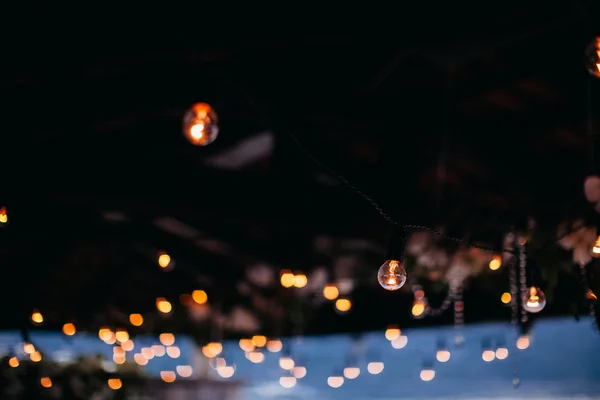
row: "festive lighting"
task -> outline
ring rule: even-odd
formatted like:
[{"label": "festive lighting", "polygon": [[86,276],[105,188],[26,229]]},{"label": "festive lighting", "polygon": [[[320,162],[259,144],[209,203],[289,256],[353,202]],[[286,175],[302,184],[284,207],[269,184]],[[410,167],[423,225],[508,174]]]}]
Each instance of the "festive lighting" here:
[{"label": "festive lighting", "polygon": [[232,366],[224,365],[226,366],[221,366],[217,368],[217,373],[223,378],[228,379],[226,378],[231,378],[234,374],[236,369]]},{"label": "festive lighting", "polygon": [[262,352],[258,351],[254,351],[247,353],[247,359],[253,363],[258,364],[263,362],[265,358],[264,354]]},{"label": "festive lighting", "polygon": [[516,347],[520,350],[524,350],[528,348],[530,344],[530,340],[528,336],[520,336],[517,341],[516,343]]},{"label": "festive lighting", "polygon": [[31,320],[33,323],[38,325],[43,323],[44,319],[42,315],[39,311],[35,310],[34,311],[31,316]]},{"label": "festive lighting", "polygon": [[117,390],[121,388],[122,387],[122,383],[121,379],[117,378],[110,378],[112,379],[108,379],[108,387],[113,390]]},{"label": "festive lighting", "polygon": [[281,386],[285,388],[291,388],[295,386],[297,381],[296,382],[296,378],[292,376],[283,376],[285,377],[280,377],[279,381]]},{"label": "festive lighting", "polygon": [[588,47],[586,53],[587,58],[586,63],[587,68],[590,73],[595,77],[600,78],[600,37],[596,37]]},{"label": "festive lighting", "polygon": [[449,361],[451,357],[451,352],[446,349],[441,349],[436,352],[436,358],[440,363],[444,363]]},{"label": "festive lighting", "polygon": [[539,287],[531,286],[523,296],[523,301],[522,306],[527,312],[534,313],[540,312],[545,307],[546,303],[546,298],[544,293]]},{"label": "festive lighting", "polygon": [[501,302],[505,304],[509,304],[511,301],[512,297],[510,293],[506,292],[502,294],[501,298]]},{"label": "festive lighting", "polygon": [[400,349],[404,348],[407,344],[408,340],[407,336],[402,335],[397,338],[391,341],[391,344],[394,349]]},{"label": "festive lighting", "polygon": [[62,330],[65,335],[67,336],[71,336],[75,335],[76,331],[75,325],[72,323],[65,323],[63,326]]},{"label": "festive lighting", "polygon": [[151,348],[153,354],[157,357],[161,357],[165,355],[166,353],[166,349],[164,345],[152,345]]},{"label": "festive lighting", "polygon": [[7,211],[6,207],[0,207],[0,227],[4,226],[4,225],[8,224],[8,218]]},{"label": "festive lighting", "polygon": [[179,358],[181,354],[179,347],[175,346],[168,346],[170,347],[166,347],[166,354],[171,358]]},{"label": "festive lighting", "polygon": [[489,269],[493,271],[497,270],[501,267],[502,263],[502,257],[497,255],[489,262]]},{"label": "festive lighting", "polygon": [[360,374],[360,368],[356,367],[346,367],[345,369],[344,367],[343,373],[344,377],[351,380],[354,379],[356,379]]},{"label": "festive lighting", "polygon": [[336,309],[341,312],[346,312],[350,310],[352,306],[351,300],[343,298],[339,298],[336,302],[335,305]]},{"label": "festive lighting", "polygon": [[52,387],[52,383],[53,385],[51,378],[47,377],[42,377],[40,380],[41,387],[48,388]]},{"label": "festive lighting", "polygon": [[239,340],[239,348],[245,352],[250,352],[254,351],[255,347],[252,341],[252,339],[244,339],[244,338]]},{"label": "festive lighting", "polygon": [[323,292],[323,296],[328,300],[333,300],[337,299],[339,295],[339,291],[337,287],[333,284],[328,284],[324,287]]},{"label": "festive lighting", "polygon": [[176,375],[174,371],[161,371],[160,374],[161,379],[165,382],[168,383],[173,383],[176,379]]},{"label": "festive lighting", "polygon": [[420,299],[415,299],[415,300],[412,307],[411,312],[414,318],[422,318],[425,316],[425,312],[427,308],[427,303],[424,297]]},{"label": "festive lighting", "polygon": [[176,367],[176,372],[182,377],[187,378],[192,376],[193,372],[193,370],[191,366],[187,365],[180,365]]},{"label": "festive lighting", "polygon": [[280,356],[279,363],[280,367],[285,370],[290,370],[294,368],[295,364],[294,360],[291,357],[287,356],[282,356],[281,358]]},{"label": "festive lighting", "polygon": [[294,283],[293,285],[297,288],[301,288],[305,287],[308,283],[308,279],[306,275],[302,273],[300,273],[294,275]]},{"label": "festive lighting", "polygon": [[168,314],[172,311],[172,307],[171,303],[164,298],[157,298],[156,301],[156,307],[158,311],[164,314]]},{"label": "festive lighting", "polygon": [[495,356],[498,360],[503,360],[507,358],[508,356],[508,349],[504,347],[500,347],[496,349]]},{"label": "festive lighting", "polygon": [[597,236],[597,237],[594,244],[592,248],[591,255],[595,258],[600,258],[600,236]]},{"label": "festive lighting", "polygon": [[434,379],[435,375],[435,370],[429,368],[425,368],[421,370],[420,375],[420,379],[423,381],[428,382]]},{"label": "festive lighting", "polygon": [[392,291],[400,289],[405,283],[407,278],[407,274],[402,263],[396,260],[388,260],[383,263],[379,270],[377,275],[379,284],[385,289]]},{"label": "festive lighting", "polygon": [[300,366],[295,366],[292,370],[292,374],[295,378],[300,379],[304,378],[306,376],[307,372],[307,371],[306,367]]},{"label": "festive lighting", "polygon": [[294,285],[295,281],[295,277],[293,273],[291,271],[287,270],[282,270],[280,274],[280,281],[281,285],[285,288],[290,288]]},{"label": "festive lighting", "polygon": [[158,259],[157,261],[159,266],[163,269],[171,269],[172,267],[172,262],[171,257],[167,254],[168,253],[163,252],[159,253]]},{"label": "festive lighting", "polygon": [[197,146],[205,146],[210,144],[217,138],[219,131],[217,114],[209,104],[205,103],[196,103],[186,112],[183,118],[183,132],[185,137],[193,144]]},{"label": "festive lighting", "polygon": [[384,363],[382,362],[369,362],[367,366],[367,370],[370,374],[375,375],[380,374],[384,369]]},{"label": "festive lighting", "polygon": [[256,335],[252,337],[252,342],[255,347],[263,347],[265,346],[267,342],[267,338],[265,336],[261,335]]},{"label": "festive lighting", "polygon": [[282,350],[283,346],[282,342],[279,340],[269,340],[266,345],[267,350],[274,353],[278,352]]},{"label": "festive lighting", "polygon": [[483,361],[488,362],[490,362],[494,360],[495,358],[495,353],[493,350],[487,349],[482,352],[482,357]]},{"label": "festive lighting", "polygon": [[344,382],[344,378],[341,376],[330,376],[329,378],[328,376],[327,383],[328,385],[333,388],[338,388],[342,386]]},{"label": "festive lighting", "polygon": [[129,316],[129,320],[132,325],[138,327],[142,325],[144,321],[144,320],[141,314],[134,313]]},{"label": "festive lighting", "polygon": [[394,326],[391,326],[387,328],[385,332],[385,336],[387,340],[392,341],[400,337],[401,333],[401,331],[398,327]]},{"label": "festive lighting", "polygon": [[129,341],[129,335],[127,331],[124,329],[120,328],[116,330],[115,334],[115,338],[119,343],[126,342],[128,339]]},{"label": "festive lighting", "polygon": [[204,290],[194,290],[191,295],[194,302],[201,305],[206,304],[208,300],[208,296]]},{"label": "festive lighting", "polygon": [[161,343],[162,344],[166,346],[170,346],[174,344],[175,340],[175,336],[171,333],[163,333],[159,335],[159,340]]},{"label": "festive lighting", "polygon": [[19,366],[20,364],[18,358],[13,356],[9,359],[8,363],[10,367],[15,368]]},{"label": "festive lighting", "polygon": [[34,352],[30,354],[30,360],[33,362],[39,362],[42,360],[42,356],[40,352],[38,351],[34,351]]}]

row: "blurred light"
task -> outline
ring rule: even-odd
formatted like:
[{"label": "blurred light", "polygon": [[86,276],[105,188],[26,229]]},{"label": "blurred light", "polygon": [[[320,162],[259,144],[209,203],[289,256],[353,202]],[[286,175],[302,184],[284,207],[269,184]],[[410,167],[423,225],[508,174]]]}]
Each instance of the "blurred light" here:
[{"label": "blurred light", "polygon": [[254,346],[259,347],[263,347],[265,346],[267,342],[267,338],[265,336],[261,335],[256,335],[252,337],[252,342]]},{"label": "blurred light", "polygon": [[294,286],[295,278],[294,274],[291,271],[287,270],[282,270],[280,274],[280,282],[283,287],[288,288]]},{"label": "blurred light", "polygon": [[439,362],[443,363],[447,362],[451,358],[451,354],[450,351],[446,350],[438,350],[436,354],[436,358]]},{"label": "blurred light", "polygon": [[43,316],[42,315],[39,311],[35,310],[34,311],[32,314],[31,319],[34,324],[42,324],[44,320]]},{"label": "blurred light", "polygon": [[401,335],[396,339],[392,341],[391,342],[392,347],[395,349],[401,349],[405,347],[407,343],[408,339],[407,336]]},{"label": "blurred light", "polygon": [[234,367],[225,365],[226,366],[221,366],[217,368],[217,373],[223,378],[229,378],[233,376],[235,372],[235,371]]},{"label": "blurred light", "polygon": [[135,355],[134,353],[134,360],[136,363],[137,364],[141,366],[147,365],[148,361],[149,360],[140,353],[136,353]]},{"label": "blurred light", "polygon": [[191,376],[193,372],[193,370],[191,366],[187,365],[180,365],[176,367],[176,372],[182,377],[186,378]]},{"label": "blurred light", "polygon": [[143,324],[144,320],[141,314],[135,313],[133,314],[131,314],[129,318],[130,322],[133,326],[140,326]]},{"label": "blurred light", "polygon": [[279,340],[275,339],[273,340],[269,340],[266,345],[267,351],[275,353],[281,351],[283,346],[282,342]]},{"label": "blurred light", "polygon": [[48,388],[52,387],[52,380],[48,377],[42,377],[40,380],[41,387]]},{"label": "blurred light", "polygon": [[153,359],[155,355],[152,349],[152,348],[147,347],[140,349],[141,354],[148,360],[149,360]]},{"label": "blurred light", "polygon": [[129,335],[127,331],[121,328],[120,328],[116,330],[115,335],[115,339],[121,343],[126,341],[129,340]]},{"label": "blurred light", "polygon": [[285,370],[290,370],[294,368],[295,364],[294,360],[290,357],[282,356],[281,358],[280,356],[279,363],[280,367]]},{"label": "blurred light", "polygon": [[122,387],[122,383],[121,379],[117,378],[110,378],[112,379],[108,379],[108,384],[109,388],[113,390],[117,390],[121,388]]},{"label": "blurred light", "polygon": [[292,373],[295,378],[300,379],[304,378],[306,376],[307,372],[307,371],[306,367],[300,366],[296,366],[292,369]]},{"label": "blurred light", "polygon": [[210,144],[217,138],[219,131],[217,114],[209,104],[199,102],[201,103],[196,103],[184,114],[183,121],[183,132],[185,137],[193,144],[197,146],[205,146]]},{"label": "blurred light", "polygon": [[328,385],[333,388],[338,388],[342,386],[344,382],[344,378],[340,376],[329,376],[327,380]]},{"label": "blurred light", "polygon": [[308,279],[306,275],[302,273],[300,273],[295,275],[294,276],[294,281],[293,285],[298,288],[302,288],[306,286],[308,282]]},{"label": "blurred light", "polygon": [[484,350],[482,353],[482,357],[483,361],[488,362],[490,362],[494,360],[495,358],[495,352],[491,350]]},{"label": "blurred light", "polygon": [[158,263],[161,268],[166,269],[170,267],[172,262],[171,258],[167,253],[161,252],[158,257]]},{"label": "blurred light", "polygon": [[435,376],[435,371],[432,369],[423,369],[420,373],[420,379],[423,381],[427,382],[433,380]]},{"label": "blurred light", "polygon": [[32,362],[39,362],[42,360],[42,356],[40,352],[38,351],[34,351],[34,352],[30,354],[30,358]]},{"label": "blurred light", "polygon": [[172,307],[171,303],[164,298],[157,298],[156,301],[156,307],[159,312],[166,314],[170,313],[172,311]]},{"label": "blurred light", "polygon": [[422,299],[416,299],[413,303],[412,307],[411,312],[414,317],[421,317],[423,316],[426,309],[426,302]]},{"label": "blurred light", "polygon": [[248,360],[256,364],[261,363],[264,361],[265,357],[263,353],[258,351],[253,351],[249,353],[248,354]]},{"label": "blurred light", "polygon": [[166,346],[170,346],[174,344],[175,340],[175,338],[174,334],[170,333],[163,333],[159,335],[159,339],[160,343]]},{"label": "blurred light", "polygon": [[208,299],[206,292],[203,290],[194,290],[192,293],[192,298],[195,303],[202,305],[202,304],[206,304]]},{"label": "blurred light", "polygon": [[285,377],[280,377],[280,379],[279,381],[281,386],[285,388],[291,388],[295,386],[297,381],[296,382],[296,378],[292,376],[283,376]]},{"label": "blurred light", "polygon": [[126,351],[132,351],[134,348],[134,342],[130,339],[126,341],[121,343],[121,347]]},{"label": "blurred light", "polygon": [[351,300],[343,298],[338,298],[335,304],[336,309],[341,312],[346,312],[350,310],[352,306]]},{"label": "blurred light", "polygon": [[0,224],[2,224],[3,225],[8,223],[8,220],[7,211],[6,207],[0,207]]},{"label": "blurred light", "polygon": [[327,284],[323,289],[323,296],[328,300],[336,300],[339,295],[339,291],[337,287],[333,284]]},{"label": "blurred light", "polygon": [[502,260],[501,256],[496,255],[489,263],[489,269],[494,271],[499,269],[500,268],[502,264]]},{"label": "blurred light", "polygon": [[176,376],[175,372],[171,371],[161,371],[160,374],[162,380],[167,383],[171,383],[175,381],[176,380]]},{"label": "blurred light", "polygon": [[506,292],[502,294],[501,298],[501,302],[505,304],[507,304],[511,302],[512,297],[510,293]]},{"label": "blurred light", "polygon": [[179,358],[181,353],[179,347],[175,346],[170,346],[166,348],[166,352],[169,357],[174,358]]},{"label": "blurred light", "polygon": [[528,348],[530,344],[530,340],[528,336],[522,336],[517,339],[516,347],[520,350],[524,350]]},{"label": "blurred light", "polygon": [[76,333],[76,329],[74,324],[72,323],[65,323],[63,326],[62,330],[64,334],[68,336],[72,336]]},{"label": "blurred light", "polygon": [[343,373],[344,377],[348,379],[356,379],[360,374],[360,368],[356,367],[346,367],[345,369],[344,367]]},{"label": "blurred light", "polygon": [[255,348],[252,339],[243,338],[239,340],[239,348],[245,352],[252,352]]},{"label": "blurred light", "polygon": [[376,375],[380,373],[384,370],[384,363],[382,362],[369,362],[367,366],[367,371],[371,374]]},{"label": "blurred light", "polygon": [[503,360],[507,358],[508,356],[508,349],[506,348],[501,347],[497,349],[495,353],[495,357],[500,360]]},{"label": "blurred light", "polygon": [[24,345],[23,350],[25,354],[31,354],[35,352],[35,348],[32,343],[25,342]]},{"label": "blurred light", "polygon": [[401,333],[401,331],[398,327],[394,326],[391,326],[387,328],[385,332],[385,336],[387,340],[392,341],[400,337]]},{"label": "blurred light", "polygon": [[20,363],[19,362],[18,358],[13,356],[9,359],[8,363],[10,367],[14,368],[18,367]]}]

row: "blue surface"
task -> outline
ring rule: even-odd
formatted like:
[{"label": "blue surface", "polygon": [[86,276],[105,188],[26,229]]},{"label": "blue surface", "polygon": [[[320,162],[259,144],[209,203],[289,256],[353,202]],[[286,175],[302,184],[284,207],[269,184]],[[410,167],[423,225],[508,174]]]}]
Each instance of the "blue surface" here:
[{"label": "blue surface", "polygon": [[[69,359],[74,359],[82,355],[91,355],[102,354],[106,360],[112,360],[114,345],[108,345],[101,341],[97,335],[78,333],[73,337],[65,337],[62,333],[39,331],[34,331],[29,333],[31,342],[46,356],[55,361]],[[193,365],[195,344],[192,339],[177,335],[175,345],[180,348],[181,355],[176,359],[171,358],[167,355],[160,357],[155,357],[143,368],[150,376],[159,376],[160,371],[168,370],[174,371],[177,365]],[[5,353],[10,353],[19,355],[23,353],[23,341],[20,332],[0,332],[0,352]],[[158,337],[144,336],[133,337],[135,345],[134,351],[126,353],[128,361],[133,361],[133,355],[142,348],[160,343]]]},{"label": "blue surface", "polygon": [[[355,380],[346,380],[342,387],[334,389],[327,385],[326,378],[335,371],[341,371],[353,346],[350,336],[334,336],[303,338],[299,344],[293,343],[293,359],[305,360],[307,375],[292,389],[282,388],[277,382],[283,371],[278,365],[278,354],[267,353],[264,364],[253,364],[246,359],[236,343],[229,343],[225,346],[227,358],[236,364],[236,377],[247,382],[245,400],[277,398],[310,399],[361,399],[365,400],[418,399],[558,399],[600,399],[600,335],[593,330],[590,319],[583,319],[580,323],[568,318],[540,320],[536,322],[529,348],[522,350],[515,349],[515,333],[508,324],[490,324],[469,326],[463,330],[465,341],[460,347],[453,344],[454,331],[452,327],[414,330],[403,332],[408,338],[408,344],[402,349],[394,349],[381,332],[365,334],[362,340],[363,355],[359,360],[361,375]],[[447,363],[434,362],[436,377],[428,383],[418,377],[425,360],[435,361],[436,343],[442,338],[447,339],[452,355]],[[509,358],[486,363],[481,359],[482,343],[491,341],[504,341],[509,350]],[[385,364],[385,370],[379,375],[370,375],[366,370],[367,359],[378,353]],[[516,369],[522,382],[517,389],[512,384],[513,374]]]}]

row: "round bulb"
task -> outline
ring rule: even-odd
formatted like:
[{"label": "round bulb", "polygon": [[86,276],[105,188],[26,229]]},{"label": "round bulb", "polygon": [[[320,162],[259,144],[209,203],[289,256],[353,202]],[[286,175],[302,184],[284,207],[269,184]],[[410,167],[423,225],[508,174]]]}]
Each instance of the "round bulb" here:
[{"label": "round bulb", "polygon": [[209,104],[205,103],[196,103],[184,114],[183,123],[183,132],[185,137],[193,144],[197,146],[205,146],[210,144],[217,138],[219,131],[217,114]]},{"label": "round bulb", "polygon": [[586,51],[586,66],[589,72],[595,77],[600,78],[600,36],[595,38],[591,44],[588,47]]},{"label": "round bulb", "polygon": [[378,272],[378,282],[384,289],[392,291],[400,289],[405,283],[407,278],[407,274],[402,263],[396,260],[387,260],[380,268]]},{"label": "round bulb", "polygon": [[532,313],[536,313],[541,311],[545,307],[546,303],[546,297],[542,290],[539,287],[531,286],[523,296],[522,303],[523,308],[528,312]]}]

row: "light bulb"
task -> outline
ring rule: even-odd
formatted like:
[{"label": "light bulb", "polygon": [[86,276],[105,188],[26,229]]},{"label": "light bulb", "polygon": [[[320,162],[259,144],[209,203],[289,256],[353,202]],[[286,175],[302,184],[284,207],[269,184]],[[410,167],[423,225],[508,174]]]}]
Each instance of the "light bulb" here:
[{"label": "light bulb", "polygon": [[403,264],[396,260],[387,260],[380,268],[378,272],[378,282],[384,289],[392,291],[400,289],[406,281],[407,277],[406,269],[405,271]]},{"label": "light bulb", "polygon": [[523,308],[528,312],[532,313],[536,313],[541,311],[545,307],[546,303],[546,298],[544,293],[539,287],[531,286],[523,296],[522,303]]},{"label": "light bulb", "polygon": [[195,103],[185,114],[183,120],[183,132],[185,137],[193,144],[197,146],[205,146],[210,144],[217,138],[219,131],[217,114],[209,104],[205,103]]},{"label": "light bulb", "polygon": [[592,43],[588,47],[586,51],[586,66],[589,72],[595,77],[600,78],[600,37],[596,37]]},{"label": "light bulb", "polygon": [[600,236],[598,236],[593,246],[591,251],[591,255],[595,258],[600,258]]}]

